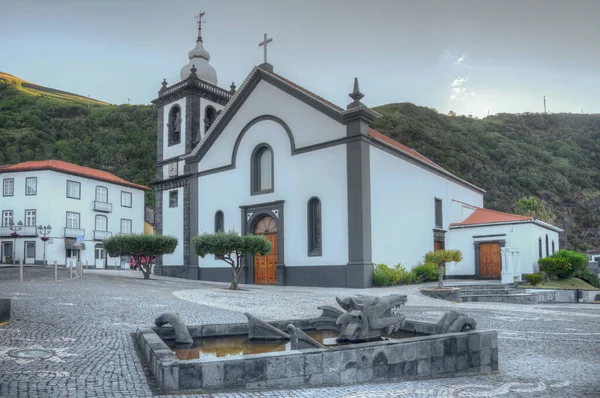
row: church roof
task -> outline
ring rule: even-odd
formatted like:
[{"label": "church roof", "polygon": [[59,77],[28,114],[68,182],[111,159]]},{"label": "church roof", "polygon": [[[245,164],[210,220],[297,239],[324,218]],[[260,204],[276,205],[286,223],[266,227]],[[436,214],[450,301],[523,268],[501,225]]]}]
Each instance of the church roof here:
[{"label": "church roof", "polygon": [[507,223],[529,221],[533,221],[535,217],[525,216],[502,212],[477,207],[473,213],[463,221],[459,223],[453,223],[449,226],[458,226],[473,225],[486,224]]},{"label": "church roof", "polygon": [[101,170],[81,166],[58,160],[43,160],[41,161],[29,161],[11,165],[4,165],[0,166],[0,172],[22,172],[27,171],[50,170],[83,177],[107,182],[143,190],[149,190],[150,188],[146,186],[133,183],[125,180],[111,173]]},{"label": "church roof", "polygon": [[371,137],[379,141],[384,142],[398,149],[408,155],[441,170],[445,170],[443,168],[432,161],[415,150],[371,128],[370,127],[368,132]]}]

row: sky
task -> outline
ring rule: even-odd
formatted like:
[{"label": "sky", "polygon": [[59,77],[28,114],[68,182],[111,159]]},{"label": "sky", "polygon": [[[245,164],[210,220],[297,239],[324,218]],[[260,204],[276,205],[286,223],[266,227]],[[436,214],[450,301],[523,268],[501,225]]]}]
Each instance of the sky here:
[{"label": "sky", "polygon": [[600,113],[600,0],[446,0],[301,0],[0,0],[0,70],[38,84],[87,96],[115,104],[148,104],[156,97],[163,77],[170,85],[179,81],[179,71],[188,61],[187,54],[195,45],[197,30],[195,17],[200,10],[206,12],[202,33],[221,87],[228,89],[233,81],[239,86],[253,67],[263,62],[263,50],[258,45],[266,32],[273,39],[268,48],[269,61],[276,72],[342,107],[348,105],[354,77],[358,77],[365,105],[372,106],[403,102],[434,108],[443,113],[471,114],[478,117],[503,112],[543,112],[545,95],[549,112]]}]

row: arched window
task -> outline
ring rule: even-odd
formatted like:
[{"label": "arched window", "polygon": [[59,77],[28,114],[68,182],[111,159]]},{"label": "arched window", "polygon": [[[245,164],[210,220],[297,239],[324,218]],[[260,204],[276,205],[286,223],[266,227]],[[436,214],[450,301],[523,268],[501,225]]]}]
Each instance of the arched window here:
[{"label": "arched window", "polygon": [[549,250],[549,241],[548,234],[546,234],[545,239],[546,256],[549,256],[550,255]]},{"label": "arched window", "polygon": [[321,205],[321,201],[317,198],[313,198],[308,201],[308,256],[322,256],[322,226]]},{"label": "arched window", "polygon": [[252,161],[251,168],[252,172],[251,176],[252,194],[257,194],[273,192],[274,178],[274,174],[273,170],[274,164],[272,149],[266,144],[262,144],[255,149],[252,156]]},{"label": "arched window", "polygon": [[97,215],[95,218],[95,230],[98,231],[107,231],[107,217],[102,215]]},{"label": "arched window", "polygon": [[95,199],[98,202],[104,202],[104,203],[108,202],[108,191],[106,187],[100,186],[96,186]]},{"label": "arched window", "polygon": [[175,145],[180,143],[181,139],[181,128],[182,120],[181,109],[177,104],[170,108],[167,125],[168,131],[168,145],[170,146]]},{"label": "arched window", "polygon": [[539,246],[539,258],[542,258],[543,257],[542,246],[542,239],[540,236],[538,240]]},{"label": "arched window", "polygon": [[223,212],[220,210],[215,213],[214,220],[214,227],[215,233],[220,232],[224,232],[224,216]]},{"label": "arched window", "polygon": [[204,133],[206,133],[216,118],[218,114],[216,110],[213,106],[209,105],[205,108],[204,127]]}]

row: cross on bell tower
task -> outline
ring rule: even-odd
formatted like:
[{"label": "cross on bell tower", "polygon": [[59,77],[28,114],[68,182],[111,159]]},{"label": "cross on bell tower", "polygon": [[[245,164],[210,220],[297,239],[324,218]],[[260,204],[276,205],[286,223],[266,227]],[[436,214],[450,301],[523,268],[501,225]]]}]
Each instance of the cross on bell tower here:
[{"label": "cross on bell tower", "polygon": [[201,26],[203,21],[203,18],[205,14],[205,12],[200,12],[198,16],[195,16],[196,21],[197,19],[198,27],[198,35],[197,42],[202,42],[201,30]]}]

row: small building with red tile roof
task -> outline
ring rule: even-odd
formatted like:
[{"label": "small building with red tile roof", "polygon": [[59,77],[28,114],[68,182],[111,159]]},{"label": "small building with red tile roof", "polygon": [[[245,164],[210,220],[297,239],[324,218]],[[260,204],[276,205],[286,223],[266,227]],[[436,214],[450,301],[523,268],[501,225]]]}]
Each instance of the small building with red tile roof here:
[{"label": "small building with red tile roof", "polygon": [[[527,224],[541,227],[536,220],[485,210],[483,204],[485,190],[445,169],[417,151],[374,129],[371,124],[382,115],[363,104],[358,79],[354,80],[349,104],[341,107],[284,77],[267,61],[252,69],[238,88],[233,83],[228,90],[217,86],[216,72],[206,66],[210,58],[205,57],[201,67],[187,65],[181,80],[170,85],[164,80],[154,102],[158,106],[156,206],[156,232],[176,236],[181,241],[174,253],[157,258],[155,272],[164,275],[215,281],[230,281],[231,271],[227,264],[215,256],[196,257],[191,240],[197,235],[223,230],[234,230],[241,234],[261,234],[271,241],[274,249],[270,254],[247,259],[240,283],[346,287],[371,287],[374,263],[401,264],[408,270],[421,262],[426,252],[439,248],[468,247],[473,252],[473,238],[463,231],[480,228],[508,228]],[[455,274],[477,276],[475,261],[472,255]],[[203,41],[201,50],[192,50],[189,55],[208,54]],[[494,277],[500,277],[500,267]]]},{"label": "small building with red tile roof", "polygon": [[[0,262],[15,262],[22,261],[26,264],[56,263],[61,266],[76,265],[77,261],[94,268],[121,267],[122,259],[108,257],[102,246],[103,240],[117,234],[144,233],[144,196],[149,187],[128,181],[109,172],[82,166],[58,160],[40,160],[0,166],[0,179],[2,183],[2,194],[0,198]],[[122,261],[127,264],[128,259]]]}]

